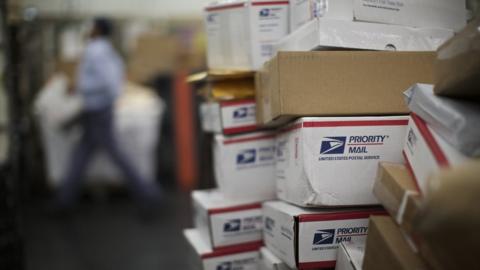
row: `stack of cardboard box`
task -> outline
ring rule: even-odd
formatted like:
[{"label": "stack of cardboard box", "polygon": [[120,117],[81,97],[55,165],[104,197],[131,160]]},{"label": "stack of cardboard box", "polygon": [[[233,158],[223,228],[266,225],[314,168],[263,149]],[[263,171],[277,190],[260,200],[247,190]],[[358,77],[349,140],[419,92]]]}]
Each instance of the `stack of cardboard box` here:
[{"label": "stack of cardboard box", "polygon": [[[412,264],[406,264],[400,259],[398,269],[410,269],[404,265],[421,268],[425,262],[410,248],[415,245],[415,235],[406,238],[388,214],[395,210],[396,223],[412,226],[420,202],[415,181],[396,183],[397,169],[410,180],[410,175],[403,165],[389,165],[404,163],[403,149],[411,127],[410,106],[404,103],[404,91],[416,83],[421,87],[434,83],[434,50],[466,24],[465,1],[426,1],[421,4],[410,1],[369,1],[365,0],[333,1],[216,1],[206,9],[209,67],[234,72],[255,71],[255,105],[256,123],[247,128],[230,126],[229,116],[250,115],[247,108],[227,108],[247,103],[240,101],[203,105],[205,120],[214,112],[223,120],[213,128],[215,120],[204,122],[204,128],[217,133],[214,144],[215,173],[218,189],[213,191],[198,191],[193,193],[196,230],[185,233],[200,258],[221,258],[212,263],[203,262],[203,269],[315,269],[336,267],[340,270],[373,266],[379,268],[372,260],[372,248],[387,252],[383,260],[403,258]],[[393,187],[387,199],[393,201],[387,205],[377,193]],[[199,248],[193,233],[206,240],[207,248]],[[362,254],[370,230],[368,241],[366,258]],[[384,164],[384,175],[378,173],[379,164]],[[276,131],[252,131],[261,128]],[[416,91],[412,89],[408,94],[413,97]],[[248,132],[239,135],[231,133]]]},{"label": "stack of cardboard box", "polygon": [[[480,155],[480,117],[478,71],[480,60],[478,48],[480,37],[478,30],[480,23],[478,19],[473,21],[455,37],[438,49],[435,65],[435,85],[418,84],[411,87],[405,94],[411,114],[403,151],[406,165],[384,163],[380,165],[374,189],[374,193],[393,218],[372,219],[372,224],[377,230],[368,237],[364,263],[364,269],[441,269],[477,269],[480,265],[477,260],[473,259],[479,238],[475,228],[479,227],[478,212],[474,206],[478,204],[478,197],[480,165],[477,160]],[[452,236],[459,231],[469,236],[469,240]],[[469,219],[462,218],[469,215]]]}]

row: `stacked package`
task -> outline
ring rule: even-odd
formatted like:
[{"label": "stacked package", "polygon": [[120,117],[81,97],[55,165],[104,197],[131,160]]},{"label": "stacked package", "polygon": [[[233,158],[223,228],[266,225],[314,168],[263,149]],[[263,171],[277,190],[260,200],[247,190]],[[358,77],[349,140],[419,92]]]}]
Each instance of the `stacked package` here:
[{"label": "stacked package", "polygon": [[196,263],[202,269],[208,270],[229,269],[257,269],[260,256],[260,249],[263,245],[262,237],[263,219],[261,203],[275,198],[274,166],[275,142],[275,134],[271,131],[260,130],[256,123],[256,106],[254,98],[254,81],[253,72],[229,70],[213,70],[193,80],[207,81],[206,100],[200,107],[203,131],[211,134],[213,155],[214,171],[216,185],[215,189],[193,191],[191,195],[194,207],[194,229],[185,230],[185,236],[193,248],[193,257],[197,258]]},{"label": "stacked package", "polygon": [[[438,49],[435,64],[435,85],[425,84],[415,84],[405,92],[406,102],[411,112],[403,152],[406,164],[380,163],[374,189],[374,194],[392,217],[376,218],[371,220],[372,232],[368,236],[363,269],[478,269],[480,264],[475,257],[478,251],[480,237],[477,232],[480,225],[478,206],[480,164],[478,160],[480,156],[480,115],[478,70],[480,66],[480,34],[478,30],[480,20],[476,19],[457,35]],[[459,237],[458,232],[468,237]]]},{"label": "stacked package", "polygon": [[[235,100],[201,109],[206,114],[220,111],[220,125],[205,130],[216,133],[213,147],[217,190],[193,192],[196,230],[185,233],[195,249],[196,257],[203,258],[203,269],[318,269],[335,267],[339,269],[389,269],[388,258],[394,260],[396,269],[422,269],[427,263],[417,254],[413,223],[415,212],[422,202],[419,180],[393,185],[396,193],[387,199],[401,202],[386,204],[378,193],[387,188],[379,183],[383,166],[400,167],[402,174],[410,180],[411,174],[407,169],[408,154],[404,151],[414,123],[428,121],[412,108],[419,93],[427,94],[426,87],[433,96],[431,85],[435,82],[435,50],[467,24],[465,1],[401,1],[341,0],[330,1],[306,0],[298,1],[234,0],[216,2],[208,6],[205,12],[208,46],[208,61],[211,72],[221,70],[233,73],[252,72],[255,78],[255,115],[249,113],[249,109],[234,108],[226,110],[229,106],[244,105],[243,101]],[[231,127],[225,115],[248,115],[255,118],[249,128]],[[384,264],[375,264],[376,252],[384,252]],[[197,235],[208,248],[198,248],[192,234]],[[469,158],[461,154],[448,161],[454,164]],[[214,263],[207,263],[206,258],[218,258]],[[430,172],[444,165],[431,165]],[[420,157],[421,161],[428,163],[429,157]],[[415,161],[411,168],[422,163]],[[419,179],[427,177],[423,171]],[[467,145],[468,151],[476,151]],[[412,232],[408,238],[404,232]]]}]

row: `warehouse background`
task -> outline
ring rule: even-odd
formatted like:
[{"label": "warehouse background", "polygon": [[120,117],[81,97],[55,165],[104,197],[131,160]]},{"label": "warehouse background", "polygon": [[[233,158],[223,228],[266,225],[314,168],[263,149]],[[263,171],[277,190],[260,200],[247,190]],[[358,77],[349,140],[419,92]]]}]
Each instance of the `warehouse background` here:
[{"label": "warehouse background", "polygon": [[[205,69],[205,41],[201,10],[207,1],[155,1],[151,0],[133,1],[72,1],[68,0],[36,1],[1,1],[0,62],[3,76],[0,91],[0,222],[0,269],[156,269],[167,268],[189,269],[183,255],[187,247],[181,235],[181,228],[190,226],[190,202],[186,191],[198,187],[212,187],[210,158],[201,158],[209,153],[208,138],[199,131],[196,89],[186,83],[185,79],[188,74]],[[53,219],[48,215],[48,207],[55,181],[49,171],[48,150],[43,141],[42,128],[35,105],[41,92],[53,78],[61,73],[72,79],[84,45],[84,39],[92,18],[100,15],[112,18],[115,26],[114,45],[126,61],[129,82],[138,88],[147,89],[164,107],[157,120],[160,124],[155,132],[157,143],[152,164],[154,178],[165,190],[163,206],[153,218],[146,221],[139,218],[121,182],[100,181],[86,186],[82,202],[74,219],[66,221]],[[174,123],[186,123],[182,126]]]}]

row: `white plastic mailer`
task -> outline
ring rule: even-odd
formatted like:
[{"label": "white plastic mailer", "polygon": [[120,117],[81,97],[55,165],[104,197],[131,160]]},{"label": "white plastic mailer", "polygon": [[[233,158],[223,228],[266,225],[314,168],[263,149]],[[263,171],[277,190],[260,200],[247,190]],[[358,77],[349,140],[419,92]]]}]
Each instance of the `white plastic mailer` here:
[{"label": "white plastic mailer", "polygon": [[472,157],[476,157],[480,156],[480,106],[475,103],[463,100],[459,100],[435,95],[433,91],[433,85],[423,84],[416,84],[404,93],[410,110],[415,113],[428,123],[430,128],[456,149],[466,155]]},{"label": "white plastic mailer", "polygon": [[[124,92],[117,102],[115,108],[115,127],[119,144],[122,150],[142,176],[149,181],[155,180],[155,152],[159,142],[160,126],[165,107],[164,101],[148,89],[130,83],[126,83]],[[82,131],[78,126],[67,132],[61,130],[61,126],[64,122],[78,113],[82,108],[81,97],[67,94],[67,78],[62,75],[55,75],[41,91],[35,102],[35,110],[42,137],[42,142],[45,150],[49,182],[50,186],[57,186],[63,177],[71,159],[71,153],[80,138]],[[107,155],[100,151],[90,163],[85,179],[90,183],[104,182],[114,184],[118,183],[125,177],[113,164]]]}]

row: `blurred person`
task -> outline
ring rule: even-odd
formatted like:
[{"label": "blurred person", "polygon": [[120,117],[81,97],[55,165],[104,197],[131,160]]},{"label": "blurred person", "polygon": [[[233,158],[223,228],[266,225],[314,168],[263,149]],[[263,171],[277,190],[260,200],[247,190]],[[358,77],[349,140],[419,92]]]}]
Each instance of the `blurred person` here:
[{"label": "blurred person", "polygon": [[76,85],[74,90],[80,93],[84,101],[84,108],[77,121],[83,127],[83,134],[78,144],[73,150],[70,162],[57,192],[55,201],[57,210],[65,211],[71,208],[74,204],[78,195],[82,180],[93,156],[99,149],[103,149],[124,175],[131,193],[138,202],[142,210],[149,209],[160,199],[160,191],[157,185],[148,182],[142,177],[123,152],[116,138],[114,126],[114,104],[123,89],[124,77],[124,63],[111,44],[110,39],[113,30],[112,23],[106,18],[96,18],[94,22],[84,54],[82,58],[77,72]]}]

